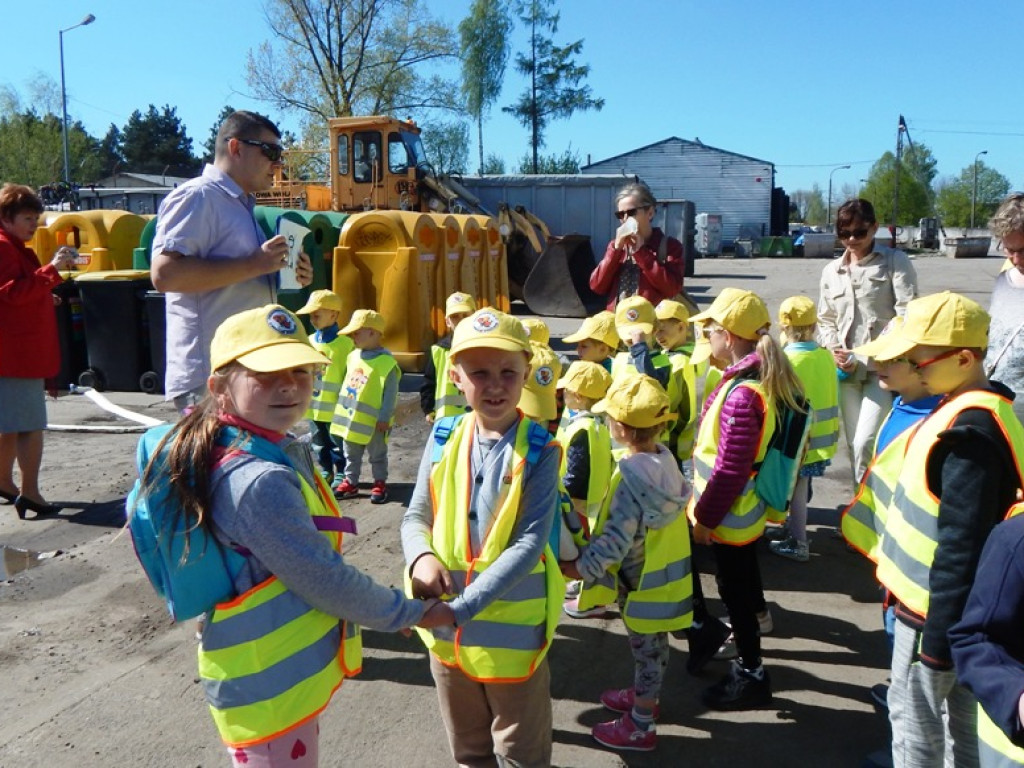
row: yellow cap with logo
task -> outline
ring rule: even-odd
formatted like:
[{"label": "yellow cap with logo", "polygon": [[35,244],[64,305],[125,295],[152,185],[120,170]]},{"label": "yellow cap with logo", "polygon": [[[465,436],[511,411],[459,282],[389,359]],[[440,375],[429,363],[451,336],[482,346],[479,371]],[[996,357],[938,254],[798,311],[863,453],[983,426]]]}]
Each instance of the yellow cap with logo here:
[{"label": "yellow cap with logo", "polygon": [[781,325],[792,327],[809,326],[817,323],[817,309],[814,301],[807,296],[799,295],[786,298],[779,307],[779,321]]},{"label": "yellow cap with logo", "polygon": [[656,319],[654,307],[649,301],[641,296],[630,296],[618,302],[615,312],[615,325],[620,338],[627,340],[637,329],[646,334],[652,333]]},{"label": "yellow cap with logo", "polygon": [[593,409],[594,413],[605,413],[617,421],[631,427],[640,428],[652,427],[677,419],[677,414],[671,411],[669,398],[663,387],[653,378],[642,374],[622,377],[613,382],[604,399],[595,404]]},{"label": "yellow cap with logo", "polygon": [[538,318],[527,318],[521,321],[528,334],[529,339],[532,344],[537,344],[548,345],[550,340],[550,331],[546,323],[542,320]]},{"label": "yellow cap with logo", "polygon": [[959,294],[947,291],[915,299],[908,303],[902,325],[897,325],[867,345],[854,349],[854,353],[867,355],[883,361],[900,357],[918,345],[985,350],[987,348],[990,316],[978,303]]},{"label": "yellow cap with logo", "polygon": [[612,380],[607,370],[601,365],[594,362],[577,360],[571,364],[556,385],[557,389],[565,389],[581,396],[597,400],[605,397]]},{"label": "yellow cap with logo", "polygon": [[456,292],[447,297],[445,308],[445,318],[449,317],[455,314],[470,314],[476,311],[477,307],[475,301],[471,295],[463,292]]},{"label": "yellow cap with logo", "polygon": [[575,333],[565,336],[562,340],[568,343],[578,343],[588,339],[598,341],[610,347],[613,351],[618,347],[619,337],[615,325],[615,314],[606,310],[589,317],[585,318],[579,329]]},{"label": "yellow cap with logo", "polygon": [[755,340],[766,331],[770,324],[770,316],[766,306],[761,298],[751,291],[734,288],[725,288],[719,294],[708,309],[691,317],[691,322],[702,323],[713,321],[735,335],[748,340]]},{"label": "yellow cap with logo", "polygon": [[298,318],[287,309],[279,305],[268,305],[235,314],[225,319],[217,329],[211,343],[211,370],[215,371],[234,361],[255,372],[269,373],[307,364],[326,365],[331,361],[312,347]]},{"label": "yellow cap with logo", "polygon": [[322,289],[311,292],[304,306],[296,311],[296,314],[310,314],[315,311],[323,309],[330,310],[338,312],[342,312],[342,300],[337,294],[330,290],[326,289]]},{"label": "yellow cap with logo", "polygon": [[338,332],[344,335],[349,335],[363,328],[369,328],[383,333],[385,329],[385,321],[382,315],[375,311],[367,309],[359,309],[353,313],[348,324]]},{"label": "yellow cap with logo", "polygon": [[554,351],[544,345],[532,344],[531,370],[522,391],[518,405],[527,417],[539,422],[551,421],[557,417],[557,382],[561,368],[561,363]]},{"label": "yellow cap with logo", "polygon": [[450,355],[455,355],[466,350],[476,348],[487,348],[532,354],[527,333],[521,322],[517,318],[492,308],[488,307],[476,311],[457,325],[453,334]]},{"label": "yellow cap with logo", "polygon": [[669,299],[664,299],[655,306],[655,315],[658,320],[667,320],[674,319],[684,323],[689,321],[690,315],[689,311],[683,303]]}]

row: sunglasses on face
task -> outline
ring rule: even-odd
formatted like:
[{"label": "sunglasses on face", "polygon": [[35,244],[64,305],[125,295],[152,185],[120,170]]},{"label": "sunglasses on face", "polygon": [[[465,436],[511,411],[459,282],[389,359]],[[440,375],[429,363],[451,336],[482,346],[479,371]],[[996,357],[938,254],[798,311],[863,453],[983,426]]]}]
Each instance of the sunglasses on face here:
[{"label": "sunglasses on face", "polygon": [[858,239],[863,238],[869,232],[869,228],[865,227],[849,230],[839,230],[838,233],[839,238],[843,240],[851,238]]},{"label": "sunglasses on face", "polygon": [[244,139],[235,137],[238,142],[252,146],[258,147],[263,155],[271,162],[277,162],[281,159],[284,150],[283,146],[276,144],[272,144],[252,139]]},{"label": "sunglasses on face", "polygon": [[635,217],[638,211],[643,210],[647,210],[650,206],[640,206],[642,207],[637,207],[615,212],[615,217],[620,221],[624,221],[628,217]]}]

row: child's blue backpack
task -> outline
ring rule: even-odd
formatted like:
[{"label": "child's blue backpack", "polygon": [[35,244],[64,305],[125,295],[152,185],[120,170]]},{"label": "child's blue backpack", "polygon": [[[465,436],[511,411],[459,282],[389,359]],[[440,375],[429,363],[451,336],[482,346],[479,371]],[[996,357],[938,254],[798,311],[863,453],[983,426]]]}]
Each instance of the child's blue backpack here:
[{"label": "child's blue backpack", "polygon": [[[128,526],[138,559],[157,594],[165,600],[169,613],[176,622],[192,618],[211,610],[216,604],[235,596],[234,580],[245,564],[245,555],[223,545],[203,527],[197,525],[188,530],[185,518],[171,491],[167,463],[171,441],[163,444],[145,488],[142,484],[142,478],[154,452],[172,426],[160,425],[147,430],[139,441],[136,456],[136,464],[139,477],[126,500]],[[285,453],[269,441],[253,439],[244,445],[244,450],[268,461],[291,466]],[[224,430],[219,442],[229,446],[234,438]]]}]

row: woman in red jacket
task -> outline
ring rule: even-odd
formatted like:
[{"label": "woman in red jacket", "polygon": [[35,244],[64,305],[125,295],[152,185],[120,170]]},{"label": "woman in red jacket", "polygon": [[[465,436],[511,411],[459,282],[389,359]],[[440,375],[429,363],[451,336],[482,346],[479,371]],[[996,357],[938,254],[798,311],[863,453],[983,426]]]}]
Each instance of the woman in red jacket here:
[{"label": "woman in red jacket", "polygon": [[616,216],[622,224],[635,223],[617,231],[615,239],[608,244],[605,254],[590,276],[590,287],[595,293],[607,297],[607,309],[613,311],[618,300],[629,296],[640,295],[655,305],[663,299],[672,299],[682,291],[684,271],[683,246],[679,241],[666,235],[661,229],[651,226],[656,210],[656,201],[649,187],[641,183],[630,183],[616,194]]},{"label": "woman in red jacket", "polygon": [[[49,265],[41,266],[35,252],[25,244],[34,236],[44,206],[30,187],[5,183],[0,193],[0,353],[0,498],[14,503],[19,517],[24,518],[27,510],[39,515],[54,514],[59,508],[46,503],[38,486],[46,413],[44,394],[44,379],[58,374],[60,357],[52,288],[63,281],[57,270],[74,264],[75,252],[67,247],[59,249]],[[16,460],[20,469],[21,489],[14,481],[13,469]]]}]

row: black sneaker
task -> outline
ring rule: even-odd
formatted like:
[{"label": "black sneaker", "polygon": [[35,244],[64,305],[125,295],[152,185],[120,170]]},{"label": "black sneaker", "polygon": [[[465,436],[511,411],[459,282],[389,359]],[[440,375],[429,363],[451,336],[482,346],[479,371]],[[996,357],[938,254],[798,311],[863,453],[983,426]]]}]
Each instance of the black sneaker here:
[{"label": "black sneaker", "polygon": [[690,675],[699,675],[705,666],[714,656],[729,636],[731,631],[723,622],[716,617],[708,615],[699,629],[691,628],[686,631],[689,649],[689,654],[686,664],[686,670]]},{"label": "black sneaker", "polygon": [[886,684],[880,683],[871,687],[870,692],[870,698],[877,711],[881,713],[887,713],[889,709],[888,705],[887,696],[889,688]]},{"label": "black sneaker", "polygon": [[702,698],[705,705],[711,709],[723,711],[732,711],[753,709],[770,703],[772,699],[770,679],[767,671],[762,668],[762,675],[760,679],[743,668],[738,661],[734,661],[727,675],[717,683],[704,691]]}]

